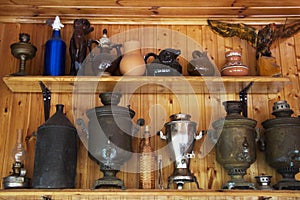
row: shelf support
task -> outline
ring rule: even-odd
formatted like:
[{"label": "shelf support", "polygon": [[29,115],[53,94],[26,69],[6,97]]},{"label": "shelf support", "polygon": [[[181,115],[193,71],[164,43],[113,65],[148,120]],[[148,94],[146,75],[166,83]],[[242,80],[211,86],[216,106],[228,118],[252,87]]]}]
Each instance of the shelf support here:
[{"label": "shelf support", "polygon": [[248,113],[247,115],[247,93],[249,89],[250,89],[253,84],[253,81],[251,81],[245,88],[241,90],[239,94],[242,108],[242,115],[245,117],[247,117]]},{"label": "shelf support", "polygon": [[51,94],[51,92],[45,85],[42,81],[39,81],[39,82],[42,92],[44,104],[44,117],[46,122],[47,120],[48,118],[49,120],[50,110]]}]

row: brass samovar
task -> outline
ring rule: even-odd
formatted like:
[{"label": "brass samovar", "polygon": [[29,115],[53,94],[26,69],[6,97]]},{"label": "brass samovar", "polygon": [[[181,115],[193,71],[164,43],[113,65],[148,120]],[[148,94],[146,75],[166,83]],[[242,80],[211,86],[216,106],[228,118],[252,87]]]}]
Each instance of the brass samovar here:
[{"label": "brass samovar", "polygon": [[224,189],[255,189],[254,183],[247,182],[242,178],[246,173],[246,171],[250,166],[256,159],[256,151],[255,144],[256,134],[255,127],[257,123],[255,120],[245,117],[241,115],[242,110],[242,106],[240,101],[224,101],[223,104],[227,113],[225,117],[213,122],[212,126],[213,126],[215,130],[212,136],[216,143],[216,160],[228,171],[228,175],[232,178],[221,187]]},{"label": "brass samovar", "polygon": [[262,124],[265,130],[264,132],[264,136],[261,141],[262,141],[260,146],[262,150],[265,150],[266,154],[266,160],[269,165],[277,170],[278,173],[282,175],[282,180],[273,186],[276,189],[291,189],[300,190],[300,181],[295,180],[295,175],[299,172],[300,164],[300,152],[299,154],[300,146],[300,117],[290,117],[294,112],[290,108],[289,104],[285,101],[279,101],[274,103],[272,115],[274,115],[276,118],[266,120]]}]

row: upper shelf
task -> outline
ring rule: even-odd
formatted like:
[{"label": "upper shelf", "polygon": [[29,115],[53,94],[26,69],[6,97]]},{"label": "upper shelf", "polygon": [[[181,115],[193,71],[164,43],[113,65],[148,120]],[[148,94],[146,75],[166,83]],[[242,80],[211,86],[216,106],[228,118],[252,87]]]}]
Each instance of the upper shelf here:
[{"label": "upper shelf", "polygon": [[286,84],[291,83],[289,78],[283,77],[250,76],[233,76],[235,77],[224,76],[220,77],[216,76],[205,77],[197,76],[167,76],[161,77],[139,76],[74,76],[6,76],[2,78],[12,92],[42,92],[39,81],[42,81],[47,88],[53,93],[98,93],[110,91],[117,91],[123,93],[132,93],[136,92],[141,93],[165,93],[184,94],[203,93],[207,94],[212,93],[238,93],[243,89],[251,82],[254,83],[248,92],[261,94],[266,93],[278,93]]},{"label": "upper shelf", "polygon": [[231,20],[235,19],[240,22],[251,18],[256,20],[260,17],[260,21],[268,18],[268,22],[281,18],[281,23],[285,23],[287,19],[290,20],[294,18],[296,19],[300,17],[300,12],[299,2],[294,0],[283,0],[279,1],[269,0],[260,1],[238,0],[240,1],[226,0],[219,1],[203,0],[186,1],[174,0],[139,1],[133,0],[120,1],[110,0],[92,0],[86,1],[70,0],[66,1],[50,0],[27,1],[23,0],[12,1],[10,0],[2,0],[0,10],[0,22],[29,23],[45,23],[46,19],[50,18],[54,18],[56,14],[60,14],[63,24],[68,23],[73,23],[74,19],[82,17],[88,18],[92,24],[101,23],[113,23],[117,24],[121,23],[144,24],[171,24],[178,23],[183,24],[190,23],[194,23],[198,24],[201,18],[205,19],[210,18],[221,18]]}]

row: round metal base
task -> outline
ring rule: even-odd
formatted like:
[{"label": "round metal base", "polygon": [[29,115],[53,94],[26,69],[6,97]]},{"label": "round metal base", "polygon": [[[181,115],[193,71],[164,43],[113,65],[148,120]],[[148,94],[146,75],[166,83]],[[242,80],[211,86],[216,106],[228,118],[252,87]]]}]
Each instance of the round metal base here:
[{"label": "round metal base", "polygon": [[240,181],[236,181],[232,180],[230,181],[229,181],[222,186],[222,189],[251,189],[255,190],[256,189],[254,184],[250,182]]},{"label": "round metal base", "polygon": [[170,184],[172,183],[176,183],[177,187],[178,190],[179,188],[179,190],[183,188],[184,183],[189,182],[195,182],[197,187],[197,189],[202,189],[199,186],[199,184],[195,176],[191,175],[192,176],[182,176],[178,175],[180,176],[170,176],[168,179],[168,184],[167,188],[170,189]]},{"label": "round metal base", "polygon": [[300,190],[300,181],[296,180],[282,180],[280,181],[273,186],[275,189],[282,190]]},{"label": "round metal base", "polygon": [[108,177],[105,177],[101,178],[95,181],[94,186],[93,185],[92,189],[105,188],[119,188],[123,190],[125,190],[124,182],[122,180],[115,177],[111,177],[107,178]]},{"label": "round metal base", "polygon": [[25,188],[29,188],[30,186],[30,179],[26,177],[21,176],[17,176],[11,175],[12,176],[8,176],[4,178],[3,179],[3,188],[6,189],[10,189]]}]

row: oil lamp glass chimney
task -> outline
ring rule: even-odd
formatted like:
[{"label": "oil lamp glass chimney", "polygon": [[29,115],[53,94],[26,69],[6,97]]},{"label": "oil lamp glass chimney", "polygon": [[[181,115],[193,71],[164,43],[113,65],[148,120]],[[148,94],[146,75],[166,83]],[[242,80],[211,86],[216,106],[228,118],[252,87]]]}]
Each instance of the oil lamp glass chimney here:
[{"label": "oil lamp glass chimney", "polygon": [[7,176],[8,177],[3,178],[3,185],[4,189],[15,188],[28,188],[30,179],[26,177],[26,170],[24,167],[24,163],[26,156],[26,151],[23,144],[22,140],[22,136],[23,134],[21,129],[17,130],[17,140],[15,145],[12,151],[12,157],[14,160],[14,162],[12,166],[12,170],[11,175]]}]

